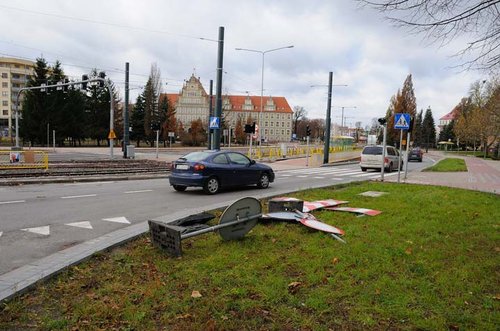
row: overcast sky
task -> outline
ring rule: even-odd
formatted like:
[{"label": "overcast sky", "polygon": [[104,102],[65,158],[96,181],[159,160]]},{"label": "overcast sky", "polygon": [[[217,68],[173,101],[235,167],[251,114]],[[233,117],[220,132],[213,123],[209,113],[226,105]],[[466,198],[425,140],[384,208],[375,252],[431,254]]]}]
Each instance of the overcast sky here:
[{"label": "overcast sky", "polygon": [[261,95],[262,54],[238,50],[234,48],[245,48],[263,51],[293,45],[293,48],[275,51],[265,54],[264,79],[264,95],[285,96],[291,107],[303,106],[309,118],[325,118],[327,103],[327,88],[329,72],[334,73],[334,84],[347,86],[333,86],[332,105],[332,122],[341,123],[341,107],[354,107],[344,109],[345,123],[353,125],[357,120],[369,125],[372,118],[384,116],[391,98],[402,86],[407,75],[412,74],[418,110],[431,107],[435,121],[450,111],[468,92],[471,82],[488,78],[478,72],[465,72],[453,67],[460,63],[461,59],[450,57],[466,45],[464,40],[457,40],[443,47],[426,42],[421,35],[409,35],[407,31],[393,27],[381,14],[368,8],[360,8],[356,0],[216,0],[120,1],[108,0],[66,1],[44,0],[0,0],[0,56],[17,57],[32,60],[42,56],[50,63],[59,60],[68,76],[75,79],[95,68],[105,71],[121,90],[123,96],[125,61],[130,63],[131,102],[135,99],[147,80],[152,62],[161,69],[164,92],[179,93],[184,80],[194,74],[199,77],[208,93],[210,79],[214,80],[214,94],[216,77],[218,31],[221,26],[225,28],[223,93]]}]

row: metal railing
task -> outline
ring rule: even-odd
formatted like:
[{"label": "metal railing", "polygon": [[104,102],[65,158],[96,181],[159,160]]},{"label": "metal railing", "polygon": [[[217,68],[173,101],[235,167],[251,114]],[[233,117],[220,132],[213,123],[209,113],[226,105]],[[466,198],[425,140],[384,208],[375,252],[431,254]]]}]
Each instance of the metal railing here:
[{"label": "metal railing", "polygon": [[[314,146],[309,146],[309,153],[307,153],[307,146],[298,145],[300,146],[289,146],[283,147],[277,146],[273,146],[256,148],[252,150],[251,155],[249,150],[248,154],[247,152],[248,157],[258,160],[274,160],[284,158],[305,157],[308,155],[310,156],[318,154],[320,155],[324,153],[324,148],[322,145]],[[355,149],[353,146],[329,146],[329,153],[332,153],[346,151],[351,151]]]},{"label": "metal railing", "polygon": [[48,169],[48,153],[44,151],[25,150],[13,151],[0,151],[0,169],[18,169],[22,168],[27,169],[35,169],[37,168]]}]

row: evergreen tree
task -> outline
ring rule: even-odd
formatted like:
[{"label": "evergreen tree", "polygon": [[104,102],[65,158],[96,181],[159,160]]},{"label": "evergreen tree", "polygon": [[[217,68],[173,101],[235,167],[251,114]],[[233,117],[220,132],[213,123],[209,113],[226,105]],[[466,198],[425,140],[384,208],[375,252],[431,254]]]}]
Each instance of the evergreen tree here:
[{"label": "evergreen tree", "polygon": [[137,147],[141,146],[140,145],[140,141],[145,139],[144,124],[144,99],[142,94],[138,96],[130,117],[130,125],[132,128],[130,135],[130,139],[136,141]]},{"label": "evergreen tree", "polygon": [[[26,93],[22,103],[22,115],[20,118],[19,136],[32,145],[47,143],[46,138],[48,119],[47,113],[48,109],[48,93],[41,90],[30,90],[24,93]],[[47,84],[47,80],[49,72],[49,67],[45,59],[41,58],[37,58],[34,70],[34,74],[31,79],[27,82],[27,87],[32,87],[39,86],[42,84]]]},{"label": "evergreen tree", "polygon": [[[85,128],[86,136],[97,141],[97,146],[101,146],[101,141],[107,140],[110,128],[110,91],[106,88],[102,88],[96,83],[94,84],[89,84],[85,93],[86,97],[86,115]],[[112,91],[113,104],[116,105],[112,108],[116,111],[119,96],[112,82],[108,78],[107,82]],[[89,75],[90,80],[99,76],[95,68]],[[116,127],[117,119],[114,115],[114,127]]]},{"label": "evergreen tree", "polygon": [[435,123],[432,115],[432,111],[430,107],[426,110],[424,117],[422,125],[422,133],[423,141],[426,147],[426,152],[428,151],[429,147],[434,147],[436,143],[436,134]]},{"label": "evergreen tree", "polygon": [[415,116],[412,134],[413,138],[413,146],[422,146],[423,142],[422,133],[423,112],[422,108],[419,113]]}]

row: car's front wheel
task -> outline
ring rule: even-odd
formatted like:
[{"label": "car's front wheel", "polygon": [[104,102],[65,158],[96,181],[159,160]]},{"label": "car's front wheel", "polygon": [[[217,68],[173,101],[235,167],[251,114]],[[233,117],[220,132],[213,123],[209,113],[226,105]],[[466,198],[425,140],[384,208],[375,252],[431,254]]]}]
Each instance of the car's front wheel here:
[{"label": "car's front wheel", "polygon": [[181,192],[185,191],[187,187],[186,186],[178,185],[173,185],[174,190]]},{"label": "car's front wheel", "polygon": [[207,179],[207,180],[204,184],[203,189],[205,193],[210,194],[215,194],[219,191],[220,187],[220,185],[219,180],[215,177],[211,177]]},{"label": "car's front wheel", "polygon": [[367,170],[367,168],[363,167],[361,167],[361,171],[366,172]]},{"label": "car's front wheel", "polygon": [[263,189],[268,188],[270,183],[269,179],[269,175],[267,173],[262,173],[260,176],[258,184],[257,182],[257,187]]}]

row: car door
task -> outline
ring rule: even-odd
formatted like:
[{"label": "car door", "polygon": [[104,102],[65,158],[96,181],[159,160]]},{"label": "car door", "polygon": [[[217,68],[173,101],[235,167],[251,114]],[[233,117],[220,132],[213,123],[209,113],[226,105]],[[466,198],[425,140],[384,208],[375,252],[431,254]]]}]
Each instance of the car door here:
[{"label": "car door", "polygon": [[211,174],[212,174],[218,177],[220,182],[222,186],[228,186],[233,185],[234,178],[233,168],[230,162],[225,153],[221,153],[214,156],[210,163]]},{"label": "car door", "polygon": [[256,177],[259,175],[255,174],[256,170],[251,167],[251,160],[244,155],[240,153],[232,152],[228,152],[227,155],[233,170],[234,185],[244,185],[253,184],[257,182]]}]

